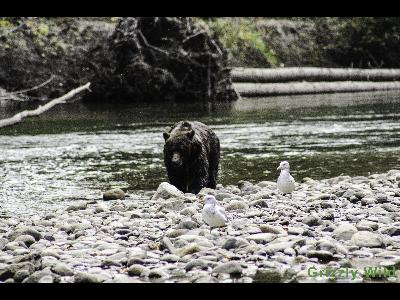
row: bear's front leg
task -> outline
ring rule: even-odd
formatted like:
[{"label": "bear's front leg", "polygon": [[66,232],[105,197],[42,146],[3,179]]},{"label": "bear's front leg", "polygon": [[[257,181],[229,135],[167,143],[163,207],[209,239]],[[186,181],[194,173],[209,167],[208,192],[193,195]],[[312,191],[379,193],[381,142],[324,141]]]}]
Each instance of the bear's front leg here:
[{"label": "bear's front leg", "polygon": [[207,187],[208,180],[209,180],[208,176],[209,176],[208,172],[208,168],[206,165],[198,170],[192,175],[193,181],[189,188],[189,191],[194,194],[198,194],[202,188]]},{"label": "bear's front leg", "polygon": [[187,188],[186,183],[183,176],[180,174],[173,171],[169,171],[171,172],[168,172],[169,183],[173,185],[178,189],[183,192],[187,192]]}]

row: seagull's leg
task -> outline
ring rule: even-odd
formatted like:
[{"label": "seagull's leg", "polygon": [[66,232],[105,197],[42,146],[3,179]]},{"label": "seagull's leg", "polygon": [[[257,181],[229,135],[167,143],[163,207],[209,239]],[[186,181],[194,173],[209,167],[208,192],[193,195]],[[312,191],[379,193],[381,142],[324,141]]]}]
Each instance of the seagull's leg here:
[{"label": "seagull's leg", "polygon": [[210,233],[211,235],[212,228],[210,225]]}]

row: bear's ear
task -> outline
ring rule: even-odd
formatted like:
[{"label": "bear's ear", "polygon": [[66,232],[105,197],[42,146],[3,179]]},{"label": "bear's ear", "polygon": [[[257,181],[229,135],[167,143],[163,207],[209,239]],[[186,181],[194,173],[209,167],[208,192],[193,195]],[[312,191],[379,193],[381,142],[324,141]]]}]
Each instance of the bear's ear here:
[{"label": "bear's ear", "polygon": [[170,136],[170,134],[166,132],[164,132],[163,135],[165,142]]},{"label": "bear's ear", "polygon": [[195,133],[193,129],[191,130],[186,133],[189,138],[192,139]]}]

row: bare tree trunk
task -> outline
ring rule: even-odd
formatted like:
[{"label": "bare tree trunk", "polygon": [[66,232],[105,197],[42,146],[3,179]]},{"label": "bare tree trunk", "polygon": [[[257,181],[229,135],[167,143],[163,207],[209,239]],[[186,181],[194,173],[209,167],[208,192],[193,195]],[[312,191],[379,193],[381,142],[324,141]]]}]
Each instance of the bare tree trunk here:
[{"label": "bare tree trunk", "polygon": [[231,71],[232,79],[233,82],[249,82],[270,83],[274,82],[303,81],[385,81],[400,80],[400,69],[364,69],[342,68],[325,68],[303,67],[301,68],[291,67],[289,68],[271,68],[267,69],[261,68],[236,68]]},{"label": "bare tree trunk", "polygon": [[86,83],[86,84],[77,88],[72,90],[66,94],[58,98],[54,99],[42,106],[40,106],[34,110],[29,110],[23,111],[17,114],[10,118],[0,120],[0,128],[3,127],[15,124],[21,122],[24,118],[33,116],[37,116],[43,113],[56,105],[63,103],[64,103],[69,99],[73,97],[77,94],[85,90],[89,90],[90,92],[89,86],[90,88],[90,83]]},{"label": "bare tree trunk", "polygon": [[234,86],[241,96],[246,97],[285,95],[306,94],[329,93],[354,92],[371,91],[393,90],[400,89],[400,81],[386,82],[375,82],[345,81],[343,82],[301,82],[279,83],[234,83]]}]

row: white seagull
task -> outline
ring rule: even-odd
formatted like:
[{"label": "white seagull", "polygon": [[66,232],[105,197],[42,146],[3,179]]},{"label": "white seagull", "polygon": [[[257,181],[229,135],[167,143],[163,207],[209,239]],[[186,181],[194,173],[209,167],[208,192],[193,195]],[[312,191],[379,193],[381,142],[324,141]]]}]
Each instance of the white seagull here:
[{"label": "white seagull", "polygon": [[289,170],[290,172],[290,167],[288,161],[282,161],[277,169],[277,170],[281,170],[280,176],[278,178],[277,182],[277,186],[280,192],[284,194],[290,194],[294,191],[295,187],[295,182],[294,178],[290,175]]},{"label": "white seagull", "polygon": [[204,199],[205,203],[202,212],[203,221],[208,225],[210,226],[210,233],[213,228],[218,227],[225,227],[228,220],[224,207],[218,204],[218,203],[214,196],[210,195],[206,195]]}]

